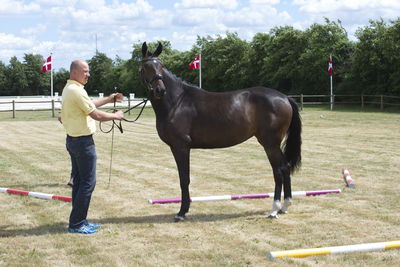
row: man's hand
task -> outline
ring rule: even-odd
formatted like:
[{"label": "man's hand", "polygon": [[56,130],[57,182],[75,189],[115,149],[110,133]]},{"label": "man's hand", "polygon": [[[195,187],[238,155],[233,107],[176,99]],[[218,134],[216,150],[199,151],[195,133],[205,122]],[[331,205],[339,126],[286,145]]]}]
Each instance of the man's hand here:
[{"label": "man's hand", "polygon": [[116,120],[120,120],[124,118],[124,113],[122,111],[118,111],[113,114],[117,117]]},{"label": "man's hand", "polygon": [[122,93],[114,93],[109,96],[110,100],[110,103],[113,103],[115,99],[116,102],[122,102],[124,97]]}]

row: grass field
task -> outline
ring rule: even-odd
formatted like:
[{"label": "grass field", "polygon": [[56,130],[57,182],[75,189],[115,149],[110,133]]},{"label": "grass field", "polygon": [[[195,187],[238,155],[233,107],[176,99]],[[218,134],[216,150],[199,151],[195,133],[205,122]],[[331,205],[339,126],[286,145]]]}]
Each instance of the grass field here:
[{"label": "grass field", "polygon": [[[400,114],[347,111],[329,111],[318,108],[308,108],[302,111],[303,125],[303,166],[293,177],[293,191],[342,188],[343,193],[313,197],[296,197],[287,214],[276,220],[266,219],[272,204],[272,199],[192,203],[187,220],[182,223],[173,223],[173,217],[179,209],[179,204],[161,205],[146,204],[150,198],[180,197],[179,182],[175,163],[169,149],[157,136],[154,117],[150,109],[136,124],[124,124],[125,134],[115,133],[113,163],[111,182],[108,187],[111,134],[97,133],[95,137],[98,159],[97,187],[94,192],[89,213],[89,220],[102,224],[101,231],[94,235],[86,236],[67,234],[67,224],[71,204],[55,200],[44,200],[0,193],[0,266],[393,266],[400,263],[400,250],[319,256],[297,259],[267,260],[268,251],[332,246],[400,240],[400,179],[399,175],[400,157]],[[0,114],[0,187],[4,187],[70,196],[70,189],[66,184],[69,178],[70,164],[65,147],[65,132],[56,119],[49,118],[50,113],[28,112],[17,114],[17,119],[8,119],[8,115]],[[261,146],[253,138],[242,144],[231,148],[215,150],[193,150],[191,156],[191,196],[273,192],[274,186],[271,169]],[[344,167],[348,168],[356,185],[355,189],[346,189],[341,172]]]}]

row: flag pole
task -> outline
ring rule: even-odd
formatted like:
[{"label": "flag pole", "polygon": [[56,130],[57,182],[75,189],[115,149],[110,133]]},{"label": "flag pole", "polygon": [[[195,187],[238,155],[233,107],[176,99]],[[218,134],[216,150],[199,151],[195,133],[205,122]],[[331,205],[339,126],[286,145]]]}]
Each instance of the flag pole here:
[{"label": "flag pole", "polygon": [[202,88],[201,76],[202,62],[201,52],[200,50],[199,63],[200,67],[199,68],[199,87]]},{"label": "flag pole", "polygon": [[[53,100],[53,67],[52,65],[51,68],[51,97]],[[52,53],[50,54],[51,58],[51,64],[53,65],[53,60]]]},{"label": "flag pole", "polygon": [[[332,112],[333,108],[333,72],[330,76],[330,109]],[[332,62],[332,55],[330,55],[330,62]]]}]

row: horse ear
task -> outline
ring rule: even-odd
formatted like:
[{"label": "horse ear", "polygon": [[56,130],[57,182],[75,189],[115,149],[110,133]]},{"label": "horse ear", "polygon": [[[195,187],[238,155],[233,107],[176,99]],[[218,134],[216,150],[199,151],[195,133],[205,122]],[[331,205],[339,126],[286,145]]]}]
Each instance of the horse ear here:
[{"label": "horse ear", "polygon": [[158,46],[156,50],[153,54],[154,57],[158,57],[161,53],[163,48],[162,44],[159,42]]},{"label": "horse ear", "polygon": [[145,41],[142,45],[142,58],[146,57],[147,56],[148,46],[147,48],[147,44]]}]

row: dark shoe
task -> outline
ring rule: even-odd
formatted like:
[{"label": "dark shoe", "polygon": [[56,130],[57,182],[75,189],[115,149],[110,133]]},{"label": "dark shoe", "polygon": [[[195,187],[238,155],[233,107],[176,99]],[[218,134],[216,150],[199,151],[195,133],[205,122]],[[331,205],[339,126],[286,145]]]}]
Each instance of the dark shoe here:
[{"label": "dark shoe", "polygon": [[68,228],[68,232],[70,233],[87,234],[93,234],[97,232],[98,232],[98,230],[94,228],[92,228],[86,225],[82,225],[81,227],[77,228]]}]

